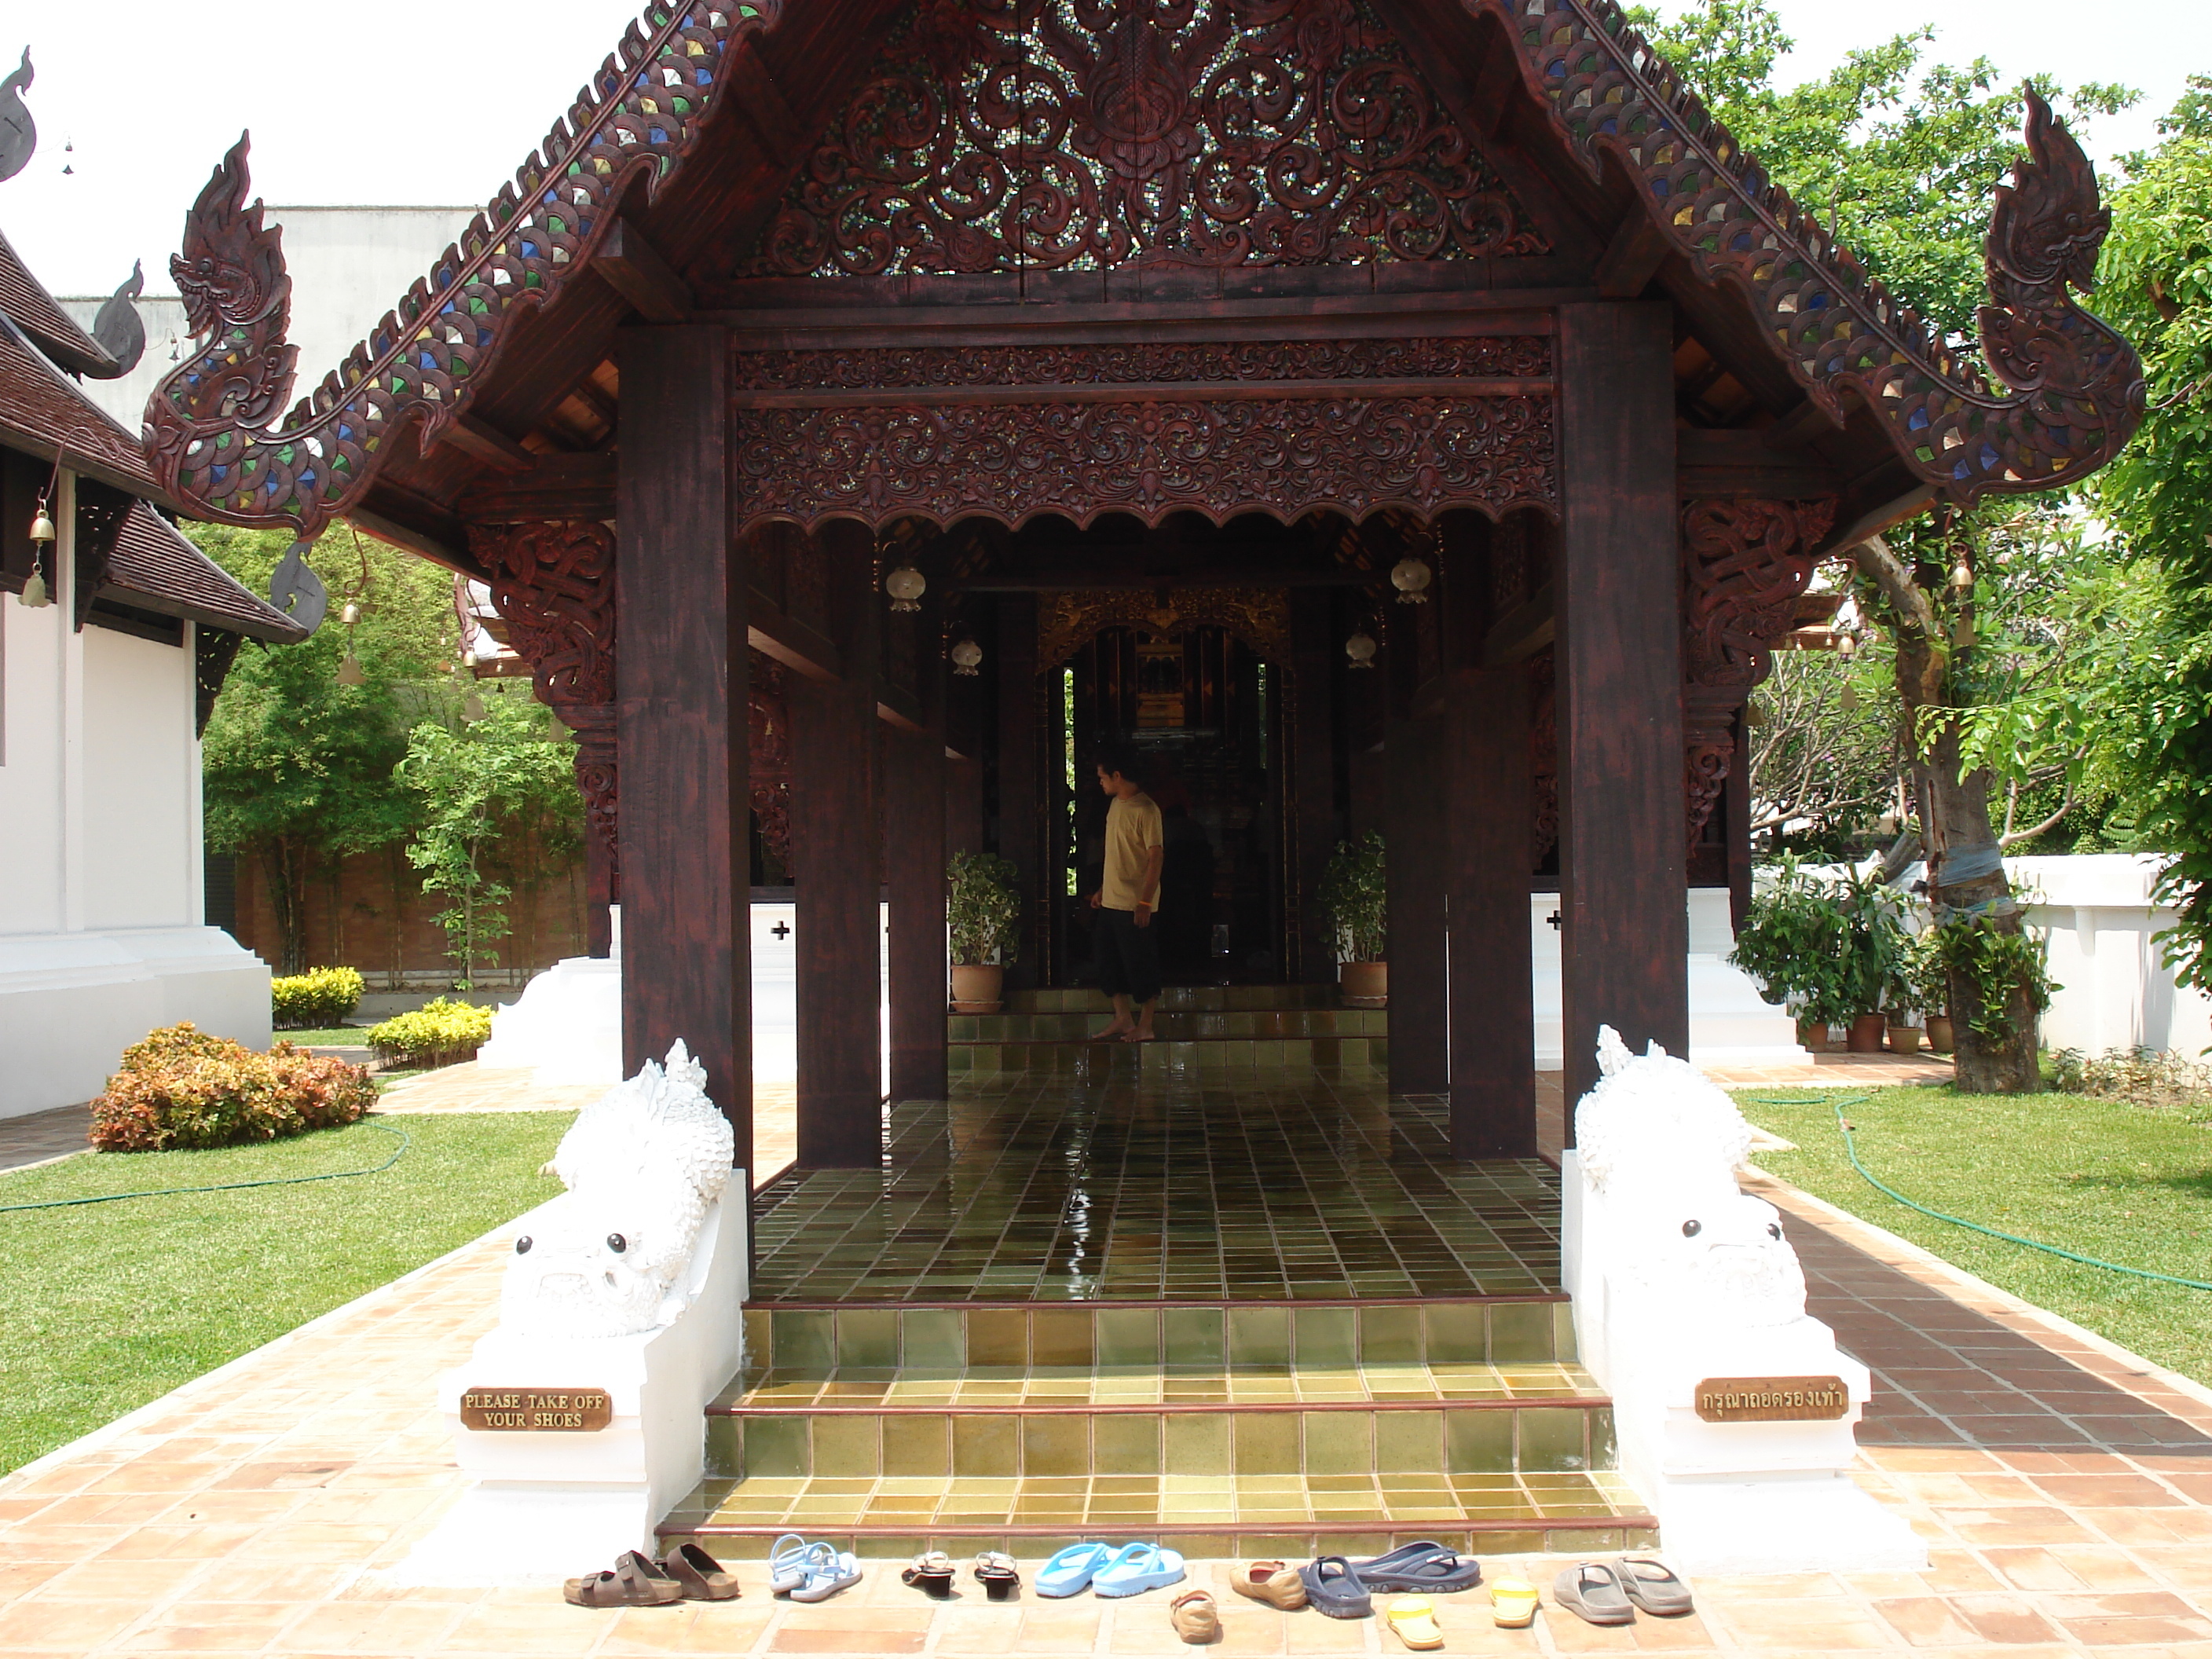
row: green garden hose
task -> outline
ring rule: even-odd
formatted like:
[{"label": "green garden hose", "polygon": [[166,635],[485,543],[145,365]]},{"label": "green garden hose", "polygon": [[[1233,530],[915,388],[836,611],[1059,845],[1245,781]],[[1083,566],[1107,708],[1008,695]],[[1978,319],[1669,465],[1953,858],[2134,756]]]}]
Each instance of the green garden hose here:
[{"label": "green garden hose", "polygon": [[[1842,1113],[1844,1106],[1862,1103],[1872,1097],[1859,1095],[1831,1101],[1850,1164],[1862,1177],[1882,1194],[1911,1209],[1936,1220],[2077,1263],[2155,1281],[2167,1283],[2200,1291],[2212,1291],[2212,1283],[2112,1263],[2001,1231],[1934,1210],[1896,1191],[1869,1171],[1858,1156],[1852,1129]],[[1821,1099],[1753,1097],[1754,1103],[1793,1106],[1818,1105]]]},{"label": "green garden hose", "polygon": [[151,1197],[185,1195],[352,1178],[380,1173],[394,1166],[411,1144],[404,1131],[386,1124],[368,1121],[362,1126],[395,1137],[399,1143],[381,1163],[369,1168],[300,1176],[276,1178],[185,1188],[150,1189],[18,1204],[0,1206],[0,1213],[83,1206]]}]

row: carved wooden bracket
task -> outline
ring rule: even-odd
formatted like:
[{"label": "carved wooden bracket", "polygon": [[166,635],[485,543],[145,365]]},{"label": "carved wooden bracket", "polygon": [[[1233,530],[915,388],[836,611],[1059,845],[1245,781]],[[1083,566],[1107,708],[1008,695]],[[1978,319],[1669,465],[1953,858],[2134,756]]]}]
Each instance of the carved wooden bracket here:
[{"label": "carved wooden bracket", "polygon": [[1794,502],[1749,498],[1691,501],[1681,511],[1683,708],[1687,844],[1693,849],[1719,798],[1733,761],[1736,714],[1770,671],[1772,644],[1791,629],[1796,605],[1817,564],[1814,550],[1833,521],[1838,502],[1832,497]]}]

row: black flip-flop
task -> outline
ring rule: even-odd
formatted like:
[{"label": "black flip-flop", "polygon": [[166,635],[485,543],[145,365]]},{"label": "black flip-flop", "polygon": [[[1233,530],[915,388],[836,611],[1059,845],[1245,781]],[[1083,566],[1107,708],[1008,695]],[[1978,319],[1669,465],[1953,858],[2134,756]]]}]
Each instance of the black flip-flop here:
[{"label": "black flip-flop", "polygon": [[1370,1591],[1407,1593],[1451,1593],[1474,1588],[1481,1580],[1480,1562],[1438,1544],[1425,1541],[1402,1546],[1380,1557],[1350,1562],[1353,1572]]},{"label": "black flip-flop", "polygon": [[1345,1557],[1322,1555],[1301,1568],[1299,1577],[1306,1589],[1310,1604],[1327,1616],[1340,1619],[1370,1618],[1374,1611],[1369,1589]]}]

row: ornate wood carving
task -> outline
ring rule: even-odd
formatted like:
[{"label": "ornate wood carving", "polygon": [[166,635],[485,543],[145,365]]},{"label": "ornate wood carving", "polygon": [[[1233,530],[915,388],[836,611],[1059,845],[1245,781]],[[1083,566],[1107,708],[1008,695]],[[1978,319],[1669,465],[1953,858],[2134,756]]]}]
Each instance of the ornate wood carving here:
[{"label": "ornate wood carving", "polygon": [[1837,503],[1833,497],[1793,502],[1743,498],[1692,501],[1680,513],[1686,845],[1694,848],[1725,784],[1733,756],[1736,713],[1770,671],[1772,643],[1790,630],[1796,605],[1817,564],[1814,550],[1833,521]]},{"label": "ornate wood carving", "polygon": [[131,495],[81,475],[76,481],[74,556],[73,626],[80,633],[85,626],[97,587],[106,580],[111,560],[134,501]]},{"label": "ornate wood carving", "polygon": [[1287,593],[1279,589],[1218,587],[1178,587],[1161,595],[1137,589],[1092,590],[1040,596],[1036,660],[1041,669],[1055,668],[1066,661],[1102,629],[1129,625],[1165,634],[1195,626],[1218,626],[1243,642],[1262,659],[1283,667],[1291,662],[1290,606]]},{"label": "ornate wood carving", "polygon": [[749,725],[749,802],[758,820],[763,842],[787,871],[793,869],[790,815],[791,753],[784,666],[759,651],[750,652]]},{"label": "ornate wood carving", "polygon": [[1092,269],[1164,264],[1210,267],[1512,256],[1548,247],[1364,0],[924,0],[879,52],[866,82],[811,155],[766,232],[744,274],[787,276]]},{"label": "ornate wood carving", "polygon": [[1156,526],[1172,512],[1192,507],[1218,520],[1257,507],[1288,521],[1324,506],[1357,519],[1388,505],[1426,515],[1449,505],[1479,505],[1495,515],[1524,505],[1555,512],[1553,401],[1548,392],[1495,397],[1258,398],[1232,401],[1039,402],[982,405],[740,410],[733,436],[747,518],[778,517],[811,526],[833,516],[854,516],[875,526],[907,514],[946,521],[971,514],[1016,525],[1039,513],[1059,513],[1085,526],[1103,514],[1121,511]]},{"label": "ornate wood carving", "polygon": [[601,522],[560,520],[471,527],[471,548],[489,574],[493,603],[507,626],[510,642],[532,668],[536,694],[576,736],[575,772],[586,804],[588,830],[602,848],[610,872],[617,871],[619,775],[616,738],[617,613],[614,533]]},{"label": "ornate wood carving", "polygon": [[216,702],[245,638],[242,635],[200,623],[194,629],[196,705],[195,735],[204,737]]},{"label": "ornate wood carving", "polygon": [[1796,376],[1821,406],[1843,420],[1847,386],[1887,425],[1899,456],[1956,500],[1970,502],[1989,493],[2047,489],[2086,477],[2113,457],[2141,422],[2145,397],[2140,358],[2120,336],[2075,302],[2069,289],[2090,290],[2097,251],[2109,226],[2092,167],[2040,97],[2029,90],[2025,158],[1996,196],[1984,259],[1992,304],[1979,313],[1984,353],[2008,393],[1951,353],[1915,314],[1866,276],[1857,260],[1777,185],[1625,19],[1613,0],[1482,0],[1487,8],[1509,15],[1528,79],[1594,178],[1607,149],[1644,180],[1638,197],[1704,281],[1728,278],[1745,294]]}]

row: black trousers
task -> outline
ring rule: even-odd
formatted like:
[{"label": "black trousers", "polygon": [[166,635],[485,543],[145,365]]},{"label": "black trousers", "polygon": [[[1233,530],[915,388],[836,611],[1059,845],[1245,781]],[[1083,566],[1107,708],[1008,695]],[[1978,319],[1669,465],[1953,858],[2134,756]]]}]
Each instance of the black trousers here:
[{"label": "black trousers", "polygon": [[1135,926],[1134,911],[1101,908],[1094,913],[1095,966],[1101,988],[1109,995],[1127,995],[1139,1005],[1159,996],[1161,975],[1156,917],[1144,928]]}]

